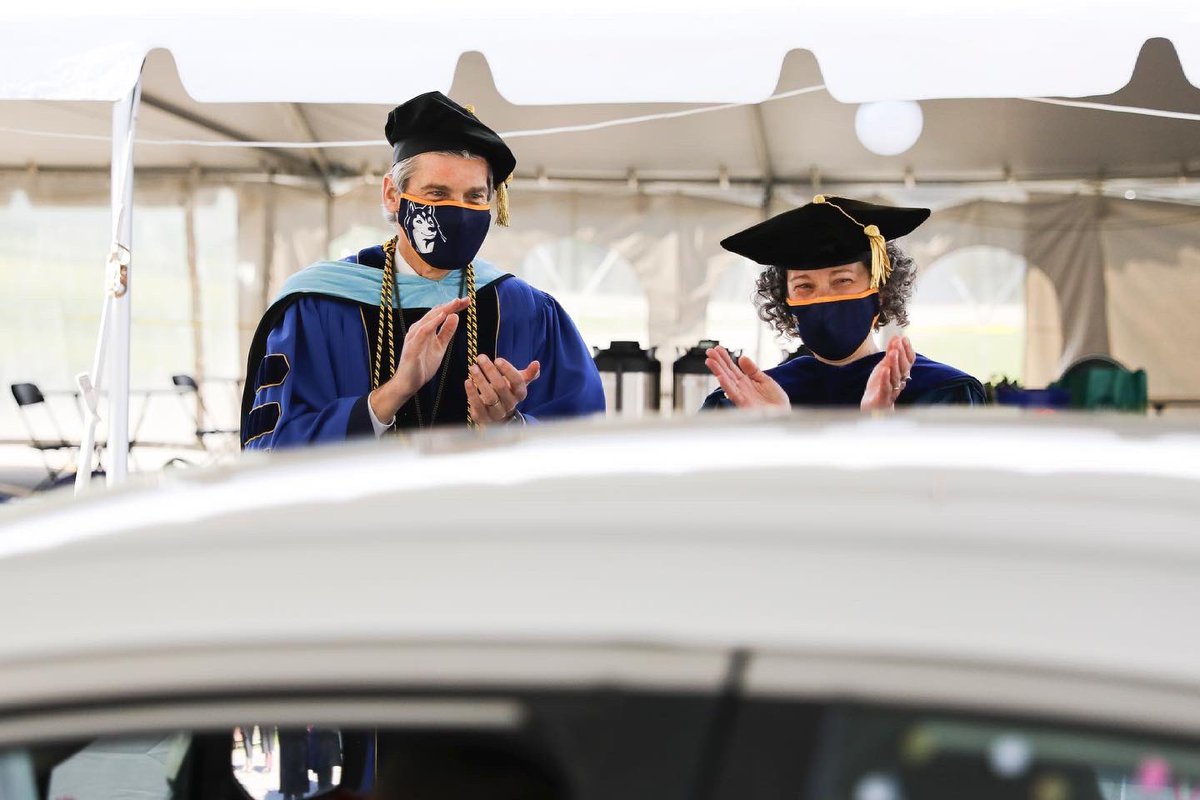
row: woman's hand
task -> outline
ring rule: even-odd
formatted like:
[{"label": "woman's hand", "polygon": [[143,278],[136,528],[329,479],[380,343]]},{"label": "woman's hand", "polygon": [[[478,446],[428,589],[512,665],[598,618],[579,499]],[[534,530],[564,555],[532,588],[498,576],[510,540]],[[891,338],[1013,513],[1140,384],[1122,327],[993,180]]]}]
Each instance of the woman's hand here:
[{"label": "woman's hand", "polygon": [[902,336],[890,339],[884,356],[869,376],[860,406],[862,410],[891,410],[910,379],[910,374],[916,355],[910,340]]},{"label": "woman's hand", "polygon": [[742,355],[736,364],[724,346],[706,350],[706,365],[717,379],[729,400],[738,408],[770,408],[782,410],[790,409],[791,405],[787,395],[777,382],[763,372],[749,357]]}]

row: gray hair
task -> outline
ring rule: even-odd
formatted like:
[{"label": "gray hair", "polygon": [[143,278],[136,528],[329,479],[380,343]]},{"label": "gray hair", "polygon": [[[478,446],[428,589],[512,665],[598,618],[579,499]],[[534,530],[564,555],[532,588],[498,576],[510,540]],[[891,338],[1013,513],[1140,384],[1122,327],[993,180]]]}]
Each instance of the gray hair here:
[{"label": "gray hair", "polygon": [[[390,170],[388,174],[393,184],[402,192],[406,191],[407,185],[417,168],[417,159],[425,153],[420,153],[395,163]],[[483,157],[466,150],[447,150],[443,151],[432,151],[439,155],[453,156],[470,160],[483,160]],[[386,206],[381,204],[384,219],[389,223],[394,224],[398,223],[397,213],[389,211]],[[494,181],[490,164],[488,164],[488,174],[487,183],[489,201],[494,188]]]}]

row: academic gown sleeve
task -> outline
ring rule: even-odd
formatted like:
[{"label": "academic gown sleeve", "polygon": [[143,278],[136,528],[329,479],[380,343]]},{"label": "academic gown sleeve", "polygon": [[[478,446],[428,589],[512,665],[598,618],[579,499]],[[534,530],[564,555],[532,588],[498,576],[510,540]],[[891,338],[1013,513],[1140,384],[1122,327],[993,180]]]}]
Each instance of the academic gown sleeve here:
[{"label": "academic gown sleeve", "polygon": [[734,407],[732,402],[728,398],[722,389],[717,389],[708,395],[702,403],[701,410],[705,411],[714,409]]},{"label": "academic gown sleeve", "polygon": [[358,435],[374,435],[365,394],[360,394],[363,376],[349,374],[356,369],[362,371],[361,358],[347,357],[348,348],[362,348],[361,337],[351,326],[345,309],[341,304],[306,296],[290,305],[267,335],[265,352],[254,380],[256,389],[253,407],[244,424],[245,449],[264,449],[339,441]]},{"label": "academic gown sleeve", "polygon": [[[502,314],[497,351],[520,369],[533,360],[538,360],[542,368],[539,377],[528,385],[528,397],[518,405],[518,409],[527,422],[602,413],[605,409],[605,399],[600,377],[591,353],[569,316],[553,297],[510,279],[504,288],[508,289],[501,302]],[[505,324],[505,313],[527,303],[528,325]]]},{"label": "academic gown sleeve", "polygon": [[969,405],[973,406],[986,404],[986,397],[981,386],[977,380],[971,378],[952,382],[929,391],[924,394],[911,404],[916,406],[935,405]]}]

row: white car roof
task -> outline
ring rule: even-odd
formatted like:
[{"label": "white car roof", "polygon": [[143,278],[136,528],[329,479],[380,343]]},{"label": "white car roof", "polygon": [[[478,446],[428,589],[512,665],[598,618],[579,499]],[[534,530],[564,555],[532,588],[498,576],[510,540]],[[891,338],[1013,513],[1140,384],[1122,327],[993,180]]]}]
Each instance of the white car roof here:
[{"label": "white car roof", "polygon": [[845,696],[1052,714],[1200,732],[1200,641],[1189,634],[1200,599],[1200,429],[1148,419],[947,413],[876,417],[823,414],[770,419],[727,413],[697,421],[649,424],[586,423],[355,445],[246,459],[236,468],[160,475],[153,483],[74,501],[62,498],[7,511],[0,525],[0,710],[127,694],[219,691],[246,683],[249,663],[257,685],[279,688],[408,685],[631,685],[692,691],[715,689],[726,676],[730,652],[749,651],[746,691],[764,695]]}]

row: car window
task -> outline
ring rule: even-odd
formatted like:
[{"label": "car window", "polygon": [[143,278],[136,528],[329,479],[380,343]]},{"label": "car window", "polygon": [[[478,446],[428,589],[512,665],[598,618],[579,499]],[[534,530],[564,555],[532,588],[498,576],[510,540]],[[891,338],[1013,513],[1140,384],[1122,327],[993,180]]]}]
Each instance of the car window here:
[{"label": "car window", "polygon": [[1200,748],[1194,743],[1150,735],[1114,733],[1085,727],[975,718],[933,713],[848,707],[829,711],[824,724],[813,797],[861,800],[931,800],[950,797],[993,798],[1027,798],[1031,800],[1169,800],[1200,796]]},{"label": "car window", "polygon": [[[632,797],[681,798],[690,790],[709,741],[714,698],[708,694],[586,688],[582,690],[458,692],[442,695],[387,693],[189,699],[92,707],[80,714],[53,713],[43,720],[27,712],[0,731],[7,739],[0,746],[16,789],[0,792],[0,800],[302,800],[315,797],[350,800],[367,797],[383,781],[423,780],[435,785],[451,783],[460,775],[492,775],[486,780],[542,786],[528,799],[565,796],[554,787],[563,781],[578,790],[571,798]],[[145,735],[142,724],[181,724],[187,719],[194,727]],[[468,785],[460,796],[490,798]],[[21,739],[18,724],[37,738]]]},{"label": "car window", "polygon": [[[487,706],[480,697],[397,704],[391,727],[365,727],[347,717],[320,725],[278,724],[255,719],[262,711],[242,711],[219,728],[55,741],[0,749],[0,800],[312,800],[364,800],[383,787],[410,780],[441,786],[469,780],[530,786],[521,797],[584,800],[635,797],[676,800],[695,796],[698,786],[719,800],[948,800],[952,798],[1034,800],[1172,800],[1200,798],[1200,748],[1196,741],[1162,733],[1110,730],[1082,724],[991,717],[935,710],[761,698],[721,706],[712,696],[584,691],[536,693]],[[471,783],[429,797],[492,797]],[[407,797],[404,785],[387,797]]]},{"label": "car window", "polygon": [[279,726],[251,722],[224,733],[191,733],[99,738],[86,742],[60,743],[13,749],[0,754],[0,800],[193,800],[199,798],[236,798],[240,800],[363,800],[376,797],[518,797],[529,800],[568,800],[570,782],[557,760],[522,736],[463,729],[414,730],[404,729],[339,729],[315,726]]}]

